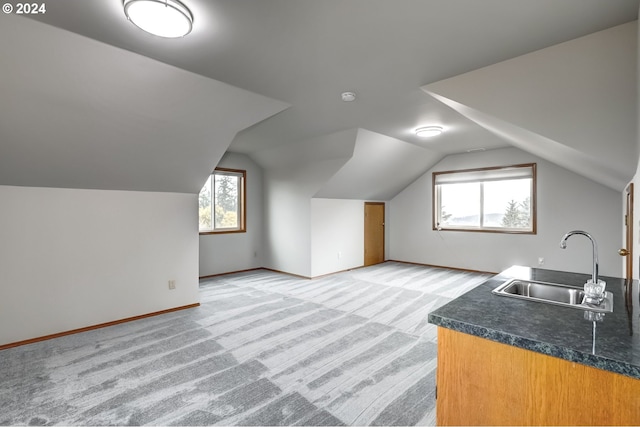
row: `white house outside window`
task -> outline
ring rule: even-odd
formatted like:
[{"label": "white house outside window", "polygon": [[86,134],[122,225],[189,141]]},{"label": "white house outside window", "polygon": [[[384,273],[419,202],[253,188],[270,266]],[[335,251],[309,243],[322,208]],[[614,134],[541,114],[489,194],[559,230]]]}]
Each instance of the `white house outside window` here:
[{"label": "white house outside window", "polygon": [[246,171],[231,169],[217,168],[209,177],[199,194],[199,229],[201,234],[214,233],[245,232],[245,191]]},{"label": "white house outside window", "polygon": [[433,195],[434,199],[433,228],[439,230],[452,230],[536,234],[536,163],[512,166],[439,172],[433,172]]}]

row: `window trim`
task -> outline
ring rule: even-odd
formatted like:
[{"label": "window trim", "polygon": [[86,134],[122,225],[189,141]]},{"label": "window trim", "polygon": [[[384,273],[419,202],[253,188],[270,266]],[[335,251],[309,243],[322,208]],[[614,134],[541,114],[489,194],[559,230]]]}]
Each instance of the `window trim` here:
[{"label": "window trim", "polygon": [[[246,170],[228,168],[216,167],[210,175],[214,176],[216,172],[229,172],[242,175],[241,194],[239,198],[240,200],[240,228],[236,229],[226,229],[202,231],[199,230],[199,235],[211,235],[239,233],[245,233],[246,231],[246,190]],[[214,207],[213,200],[212,201],[212,216]],[[213,188],[211,192],[213,197]]]},{"label": "window trim", "polygon": [[[527,163],[525,164],[519,164],[504,166],[497,166],[456,170],[439,171],[432,173],[432,229],[435,231],[455,231],[476,232],[509,234],[520,234],[537,235],[537,163]],[[523,230],[489,227],[441,227],[437,227],[439,216],[438,212],[439,200],[439,189],[436,184],[436,177],[445,174],[483,172],[503,170],[514,168],[531,168],[532,172],[531,204],[532,224],[531,230]],[[481,199],[481,210],[482,208],[482,197]],[[482,209],[480,213],[482,216]]]}]

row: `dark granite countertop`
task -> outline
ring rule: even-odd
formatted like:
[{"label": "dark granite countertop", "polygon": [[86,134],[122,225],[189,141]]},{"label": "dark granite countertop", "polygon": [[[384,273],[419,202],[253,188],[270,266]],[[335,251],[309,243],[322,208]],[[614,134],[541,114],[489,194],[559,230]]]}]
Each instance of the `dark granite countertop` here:
[{"label": "dark granite countertop", "polygon": [[613,293],[613,312],[605,314],[604,318],[593,326],[593,322],[586,319],[584,310],[494,295],[490,291],[511,278],[560,283],[581,288],[591,275],[515,266],[491,278],[482,284],[429,314],[429,322],[436,325],[502,343],[640,379],[640,301],[637,281],[608,277],[600,277],[607,282],[606,290]]}]

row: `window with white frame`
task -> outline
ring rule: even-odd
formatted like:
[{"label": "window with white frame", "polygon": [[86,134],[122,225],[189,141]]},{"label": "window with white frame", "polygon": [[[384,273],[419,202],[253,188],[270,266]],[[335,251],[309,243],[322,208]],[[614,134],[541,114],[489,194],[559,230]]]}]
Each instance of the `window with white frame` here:
[{"label": "window with white frame", "polygon": [[510,166],[439,172],[434,172],[432,176],[433,188],[433,230],[445,230],[476,231],[536,234],[536,163]]},{"label": "window with white frame", "polygon": [[245,191],[246,171],[222,168],[217,168],[208,178],[199,195],[199,230],[201,234],[216,233],[245,232]]}]

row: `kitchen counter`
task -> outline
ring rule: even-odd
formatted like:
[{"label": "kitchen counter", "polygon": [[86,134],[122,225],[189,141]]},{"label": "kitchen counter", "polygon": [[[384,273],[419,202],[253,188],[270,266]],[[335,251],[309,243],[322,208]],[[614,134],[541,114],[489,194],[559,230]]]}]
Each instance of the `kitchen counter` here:
[{"label": "kitchen counter", "polygon": [[613,312],[604,314],[602,321],[594,322],[585,318],[584,310],[494,295],[491,291],[499,285],[512,278],[565,284],[581,288],[590,275],[525,267],[514,266],[491,278],[479,286],[429,314],[429,322],[441,327],[589,366],[634,378],[640,380],[640,301],[637,281],[601,276],[607,283],[606,290],[613,294]]}]

